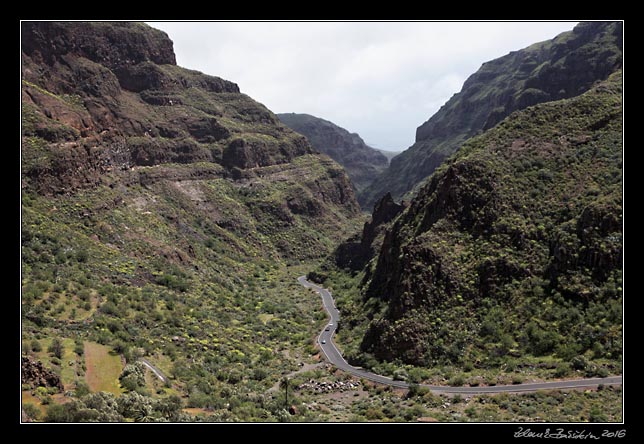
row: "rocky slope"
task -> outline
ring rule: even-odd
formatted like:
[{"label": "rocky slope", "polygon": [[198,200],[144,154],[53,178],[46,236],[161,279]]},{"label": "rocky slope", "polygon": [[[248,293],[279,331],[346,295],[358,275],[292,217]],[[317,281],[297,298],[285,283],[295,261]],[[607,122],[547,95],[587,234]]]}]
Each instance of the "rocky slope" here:
[{"label": "rocky slope", "polygon": [[468,139],[492,127],[513,112],[539,103],[573,97],[589,89],[596,81],[606,79],[622,62],[622,25],[618,22],[582,22],[571,31],[563,33],[551,40],[539,43],[486,63],[474,74],[467,79],[459,93],[454,95],[438,112],[417,129],[415,144],[394,159],[386,171],[358,195],[362,208],[369,208],[388,191],[396,200],[408,193],[414,194],[422,182]]},{"label": "rocky slope", "polygon": [[355,188],[359,192],[369,185],[374,179],[379,174],[385,169],[388,163],[387,157],[379,151],[366,145],[360,136],[323,119],[306,114],[286,113],[277,115],[282,122],[295,131],[305,136],[316,150],[329,156],[345,168]]},{"label": "rocky slope", "polygon": [[[57,338],[109,345],[129,362],[142,354],[172,374],[173,390],[184,396],[194,395],[190,405],[211,406],[243,391],[257,393],[274,384],[281,371],[293,363],[282,356],[281,348],[300,346],[311,327],[306,305],[286,289],[298,272],[288,268],[324,255],[347,233],[360,210],[346,172],[327,156],[316,153],[305,138],[284,126],[272,112],[243,93],[232,82],[176,66],[172,43],[165,33],[138,23],[22,22],[22,323],[25,352],[33,339]],[[67,391],[74,388],[85,377],[64,364],[60,371]],[[247,371],[234,381],[229,374],[239,374],[242,361]],[[255,378],[252,368],[262,362]]]},{"label": "rocky slope", "polygon": [[[622,316],[622,75],[620,70],[579,97],[532,106],[514,114],[481,135],[466,142],[458,153],[436,172],[404,211],[384,225],[384,238],[356,282],[342,291],[355,294],[353,300],[340,305],[344,328],[362,335],[359,349],[347,347],[352,360],[367,365],[376,360],[397,361],[428,367],[442,364],[486,368],[522,365],[528,366],[545,359],[548,365],[564,365],[591,375],[620,371]],[[366,234],[336,249],[335,262],[346,274],[354,262],[361,266],[367,259],[364,246],[374,237]],[[332,267],[327,265],[316,277],[324,279]],[[393,205],[389,196],[377,207]]]},{"label": "rocky slope", "polygon": [[59,391],[63,391],[63,385],[59,376],[49,369],[48,369],[39,361],[37,361],[27,356],[22,356],[21,361],[21,381],[22,385],[26,385],[35,388],[40,387],[53,388]]}]

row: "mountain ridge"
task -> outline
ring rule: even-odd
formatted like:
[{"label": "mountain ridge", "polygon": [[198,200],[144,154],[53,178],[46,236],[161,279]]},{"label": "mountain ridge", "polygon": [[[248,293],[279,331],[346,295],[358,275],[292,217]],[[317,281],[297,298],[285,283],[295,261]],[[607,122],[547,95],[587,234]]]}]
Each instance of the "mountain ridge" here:
[{"label": "mountain ridge", "polygon": [[391,160],[389,167],[366,189],[359,193],[358,200],[363,207],[370,207],[389,190],[395,199],[410,198],[427,177],[448,157],[456,151],[469,138],[493,126],[513,112],[535,104],[575,96],[588,89],[597,81],[605,79],[612,72],[621,66],[621,54],[622,24],[618,22],[581,22],[571,31],[563,33],[551,40],[538,43],[483,64],[480,69],[466,80],[460,92],[453,96],[427,121],[417,128],[415,144]]},{"label": "mountain ridge", "polygon": [[328,155],[344,167],[352,181],[357,192],[365,188],[388,164],[388,158],[378,150],[368,146],[358,134],[350,132],[327,120],[307,114],[286,113],[277,115],[281,121],[295,131],[305,136],[316,150]]}]

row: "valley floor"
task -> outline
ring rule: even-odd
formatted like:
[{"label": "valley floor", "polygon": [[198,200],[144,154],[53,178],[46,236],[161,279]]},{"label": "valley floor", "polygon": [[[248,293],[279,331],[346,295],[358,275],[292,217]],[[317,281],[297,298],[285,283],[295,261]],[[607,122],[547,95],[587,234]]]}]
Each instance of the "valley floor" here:
[{"label": "valley floor", "polygon": [[[289,319],[289,312],[303,331],[289,340],[276,338],[272,351],[273,357],[263,365],[261,359],[239,368],[239,380],[208,376],[187,378],[179,372],[184,364],[179,357],[173,358],[164,353],[152,353],[145,358],[170,379],[166,385],[149,368],[145,368],[145,382],[140,392],[159,400],[180,396],[184,421],[233,421],[360,422],[365,421],[388,422],[568,422],[572,421],[617,422],[622,420],[622,387],[606,387],[561,391],[544,391],[520,394],[470,395],[435,394],[422,387],[413,386],[408,390],[377,384],[348,375],[325,361],[314,342],[327,320],[319,295],[298,285],[295,277],[304,273],[308,265],[285,267],[271,278],[259,278],[256,291],[274,295],[284,291],[292,297],[280,299],[284,306],[269,315],[257,315],[258,325],[267,326]],[[64,394],[51,395],[39,390],[24,389],[22,399],[23,407],[38,420],[47,419],[48,406],[69,403],[88,392],[106,390],[118,398],[124,390],[119,384],[118,377],[124,366],[122,359],[109,348],[92,341],[83,341],[84,354],[73,354],[74,342],[72,338],[63,338],[63,360],[57,359],[48,352],[54,331],[51,337],[43,334],[40,339],[41,351],[29,353],[45,362],[61,374],[65,389]],[[283,378],[288,378],[288,403],[285,397]],[[206,381],[218,388],[207,393]]]}]

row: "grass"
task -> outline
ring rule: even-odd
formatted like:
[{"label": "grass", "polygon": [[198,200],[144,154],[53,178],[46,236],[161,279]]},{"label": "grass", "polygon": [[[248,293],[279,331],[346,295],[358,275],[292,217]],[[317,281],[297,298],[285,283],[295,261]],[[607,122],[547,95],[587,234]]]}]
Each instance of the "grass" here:
[{"label": "grass", "polygon": [[45,415],[47,406],[42,404],[40,399],[35,396],[29,391],[22,391],[22,396],[21,401],[23,406],[27,404],[31,404],[35,406],[40,412],[40,417],[43,417]]},{"label": "grass", "polygon": [[53,339],[52,337],[46,337],[39,340],[43,350],[34,355],[38,360],[42,361],[45,366],[51,368],[59,375],[66,390],[71,389],[75,386],[75,383],[78,378],[77,373],[82,363],[82,358],[79,359],[74,352],[74,340],[69,338],[61,338],[61,342],[63,347],[63,353],[59,365],[52,362],[53,356],[47,350],[51,344]]},{"label": "grass", "polygon": [[93,342],[86,341],[84,344],[86,368],[86,381],[92,391],[96,392],[101,391],[109,392],[118,395],[124,392],[120,386],[118,378],[123,368],[120,356],[112,351],[109,347]]}]

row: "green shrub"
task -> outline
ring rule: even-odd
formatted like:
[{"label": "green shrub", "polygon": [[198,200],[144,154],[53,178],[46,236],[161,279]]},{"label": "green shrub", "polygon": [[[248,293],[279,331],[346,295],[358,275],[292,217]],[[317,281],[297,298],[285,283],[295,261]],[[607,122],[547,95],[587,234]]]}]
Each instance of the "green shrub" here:
[{"label": "green shrub", "polygon": [[40,409],[33,404],[31,403],[27,403],[22,406],[25,413],[28,417],[35,420],[39,419],[41,414]]},{"label": "green shrub", "polygon": [[457,374],[453,376],[448,380],[448,385],[456,387],[460,387],[461,386],[465,383],[465,379],[463,375],[461,374]]},{"label": "green shrub", "polygon": [[512,377],[512,384],[521,384],[524,382],[524,378],[522,375],[514,374]]},{"label": "green shrub", "polygon": [[62,359],[63,353],[63,346],[61,340],[58,338],[54,338],[48,348],[48,352],[53,354],[56,358],[61,359]]},{"label": "green shrub", "polygon": [[42,347],[40,343],[37,339],[33,339],[30,344],[31,350],[34,352],[38,352],[42,351]]},{"label": "green shrub", "polygon": [[565,363],[559,363],[556,368],[554,374],[555,377],[564,377],[568,375],[571,369],[570,364],[563,362]]},{"label": "green shrub", "polygon": [[586,359],[583,355],[578,355],[571,360],[571,365],[574,370],[585,370],[588,365],[588,363]]},{"label": "green shrub", "polygon": [[89,387],[87,383],[84,381],[77,381],[76,385],[75,392],[74,391],[76,397],[79,398],[83,397],[87,395],[91,392]]},{"label": "green shrub", "polygon": [[52,404],[47,407],[46,414],[44,420],[47,422],[70,422],[71,420],[68,413],[68,408],[64,405],[56,404]]}]

